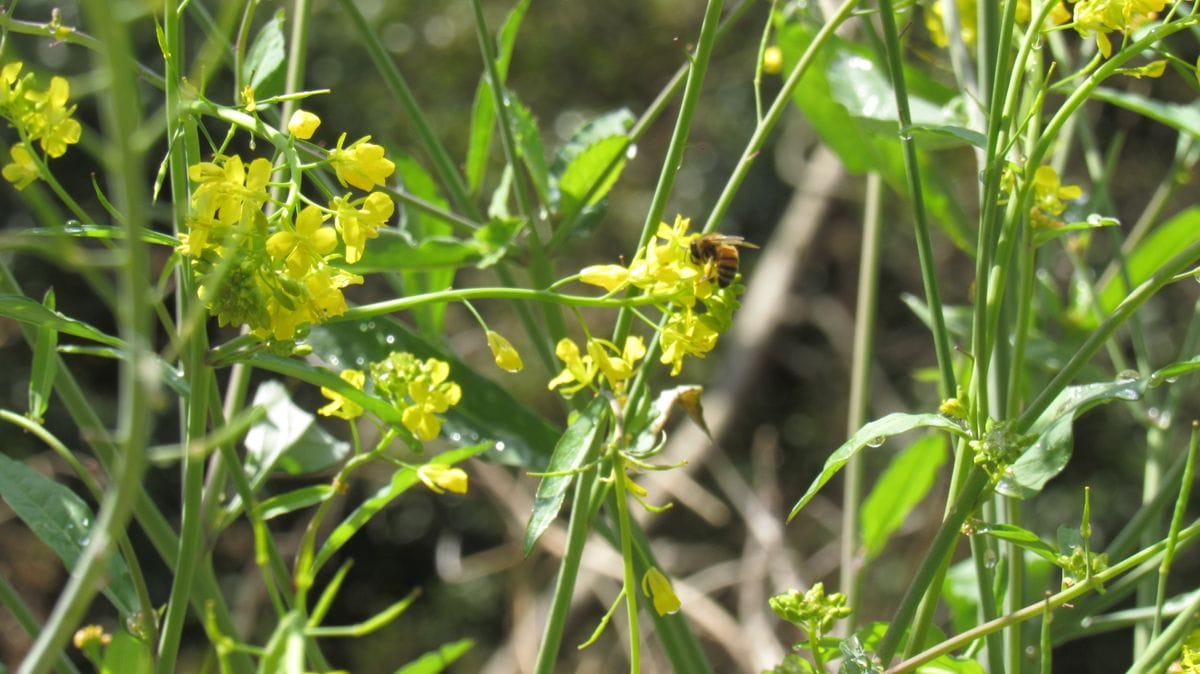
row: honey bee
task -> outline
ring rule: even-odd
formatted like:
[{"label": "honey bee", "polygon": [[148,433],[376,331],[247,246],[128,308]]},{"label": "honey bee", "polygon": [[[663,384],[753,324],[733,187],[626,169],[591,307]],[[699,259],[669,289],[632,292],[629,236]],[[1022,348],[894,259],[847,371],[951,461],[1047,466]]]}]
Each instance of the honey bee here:
[{"label": "honey bee", "polygon": [[708,233],[695,238],[690,244],[690,253],[694,262],[707,266],[711,263],[715,263],[715,270],[708,270],[710,275],[715,271],[716,279],[720,288],[726,288],[733,282],[737,274],[739,266],[739,247],[754,249],[759,249],[757,245],[746,241],[740,236],[725,235],[713,233]]}]

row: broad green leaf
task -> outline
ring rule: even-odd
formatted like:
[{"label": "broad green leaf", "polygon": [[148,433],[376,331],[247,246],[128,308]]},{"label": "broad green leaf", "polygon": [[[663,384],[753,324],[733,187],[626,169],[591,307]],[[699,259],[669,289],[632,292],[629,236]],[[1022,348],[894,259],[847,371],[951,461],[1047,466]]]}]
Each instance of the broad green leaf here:
[{"label": "broad green leaf", "polygon": [[981,674],[985,671],[980,663],[973,659],[955,657],[948,655],[943,655],[921,666],[918,671],[922,674]]},{"label": "broad green leaf", "polygon": [[[89,506],[69,488],[0,453],[0,495],[13,511],[38,538],[55,552],[68,570],[73,570],[89,540],[94,518]],[[131,576],[125,561],[118,551],[114,551],[109,564],[104,594],[122,614],[128,616],[137,611],[138,603]]]},{"label": "broad green leaf", "polygon": [[1057,550],[1034,533],[1018,526],[1000,523],[998,524],[990,524],[977,528],[977,533],[988,534],[1000,539],[1011,542],[1021,548],[1029,551],[1051,562],[1055,561],[1057,557]]},{"label": "broad green leaf", "polygon": [[[485,73],[481,78],[477,87],[473,104],[466,167],[466,171],[469,187],[472,192],[478,192],[487,169],[488,157],[495,121],[494,93],[488,78]],[[531,0],[521,0],[510,12],[499,32],[497,43],[498,54],[496,61],[497,69],[502,80],[506,78],[517,35]]]},{"label": "broad green leaf", "polygon": [[1175,129],[1184,134],[1195,137],[1200,136],[1200,104],[1194,100],[1187,104],[1172,103],[1153,99],[1131,91],[1123,91],[1103,87],[1099,87],[1090,95],[1094,98],[1127,109]]},{"label": "broad green leaf", "polygon": [[[310,573],[315,576],[321,567],[356,533],[373,517],[397,497],[419,481],[415,470],[402,466],[393,475],[391,481],[362,503],[349,515],[332,530],[317,553]],[[474,456],[488,448],[490,444],[480,444],[447,451],[431,459],[430,463],[453,465]]]},{"label": "broad green leaf", "polygon": [[305,640],[303,615],[296,609],[285,614],[279,621],[276,628],[266,646],[258,670],[258,674],[305,674]]},{"label": "broad green leaf", "polygon": [[[448,208],[448,203],[441,195],[436,181],[420,164],[410,157],[402,155],[396,158],[397,175],[408,192],[444,209]],[[402,218],[401,229],[420,245],[427,239],[448,237],[454,232],[451,225],[411,206],[401,204]],[[454,267],[440,267],[421,272],[405,271],[401,274],[405,294],[415,294],[452,287],[455,271]],[[445,311],[445,304],[417,306],[412,313],[422,333],[429,336],[441,335]]]},{"label": "broad green leaf", "polygon": [[[906,171],[899,139],[899,129],[894,117],[889,124],[873,118],[888,109],[895,110],[894,96],[888,80],[884,79],[884,89],[873,92],[858,92],[852,85],[858,68],[869,65],[868,72],[884,73],[870,49],[833,37],[818,54],[793,95],[793,102],[826,144],[853,174],[878,171],[888,184],[900,194],[907,194]],[[941,168],[921,147],[919,161],[926,207],[957,247],[969,252],[973,250],[966,215]],[[793,68],[816,35],[818,26],[804,21],[789,21],[778,25],[778,43],[784,53],[785,69]],[[926,98],[930,105],[950,110],[949,90],[907,68],[905,74],[910,90],[910,99]],[[961,127],[965,124],[949,124],[944,113],[925,125],[936,127]],[[925,140],[937,140],[939,136],[923,134]],[[838,99],[839,94],[846,98],[846,102]],[[847,101],[855,108],[847,109]]]},{"label": "broad green leaf", "polygon": [[269,520],[279,516],[316,505],[329,499],[337,493],[334,488],[326,484],[318,484],[290,491],[265,499],[258,504],[257,511],[258,516],[264,520]]},{"label": "broad green leaf", "polygon": [[394,674],[439,674],[465,654],[475,645],[470,638],[444,644],[434,651],[427,652],[416,660],[398,669]]},{"label": "broad green leaf", "polygon": [[287,57],[283,23],[284,16],[282,11],[275,14],[267,23],[263,25],[247,53],[242,68],[242,80],[254,89],[256,99],[263,99],[281,93],[284,71],[283,67]]},{"label": "broad green leaf", "polygon": [[[825,69],[832,95],[852,116],[865,120],[881,123],[880,130],[886,129],[895,132],[899,118],[895,100],[895,93],[885,67],[865,52],[858,52],[850,45],[843,45],[847,48],[835,50],[831,55]],[[954,125],[960,128],[968,122],[954,101],[943,104],[909,93],[909,104],[912,123],[928,128],[937,128]]]},{"label": "broad green leaf", "polygon": [[151,674],[154,670],[154,662],[152,653],[149,645],[128,632],[122,630],[113,636],[111,643],[105,648],[100,670],[101,674]]},{"label": "broad green leaf", "polygon": [[1038,437],[1006,471],[997,484],[996,491],[1004,495],[1024,499],[1037,494],[1047,482],[1061,472],[1071,457],[1073,441],[1073,422],[1080,414],[1097,405],[1117,400],[1131,401],[1140,399],[1147,385],[1147,379],[1121,378],[1113,382],[1097,383],[1073,386],[1064,389],[1031,427],[1030,432]]},{"label": "broad green leaf", "polygon": [[545,151],[536,119],[532,112],[510,92],[510,109],[512,113],[513,132],[519,153],[542,203],[550,203],[550,177],[545,155]]},{"label": "broad green leaf", "polygon": [[568,218],[582,208],[594,205],[606,196],[619,177],[624,165],[630,140],[624,134],[601,139],[590,145],[569,163],[558,178],[558,185],[560,193],[560,211]]},{"label": "broad green leaf", "polygon": [[[1126,257],[1126,270],[1133,285],[1137,286],[1146,280],[1164,264],[1200,238],[1200,208],[1190,208],[1154,228]],[[1104,283],[1098,294],[1099,303],[1106,314],[1110,312],[1131,292],[1121,274],[1115,274]]]},{"label": "broad green leaf", "polygon": [[936,414],[920,414],[894,413],[866,424],[829,456],[821,472],[794,507],[788,517],[790,522],[808,502],[845,464],[854,455],[867,446],[880,446],[889,437],[919,428],[929,428],[948,431],[957,435],[965,437],[966,433],[958,424],[946,417]]},{"label": "broad green leaf", "polygon": [[[58,331],[51,325],[43,324],[37,328],[28,392],[28,417],[41,424],[49,402],[56,374],[58,360],[57,353]],[[55,295],[52,287],[46,291],[42,305],[50,312],[55,311]]]},{"label": "broad green leaf", "polygon": [[68,317],[57,311],[51,310],[39,303],[27,297],[19,295],[0,295],[0,315],[39,327],[44,326],[61,332],[111,346],[124,347],[124,342],[118,338],[104,333],[88,324]]},{"label": "broad green leaf", "polygon": [[937,472],[948,456],[945,437],[939,434],[925,436],[897,454],[878,480],[862,506],[861,515],[862,540],[867,559],[873,559],[881,552],[893,532],[901,526],[914,506],[923,500],[936,479]]},{"label": "broad green leaf", "polygon": [[245,470],[252,487],[258,488],[273,470],[282,470],[293,475],[318,472],[336,464],[346,457],[351,449],[349,443],[336,439],[315,422],[317,417],[293,404],[287,388],[275,379],[260,383],[251,404],[265,408],[267,416],[250,428],[243,441],[247,451]]},{"label": "broad green leaf", "polygon": [[455,269],[462,266],[476,264],[482,256],[479,244],[472,240],[461,240],[450,236],[438,235],[415,240],[408,233],[392,229],[381,229],[377,238],[370,241],[359,261],[351,265],[343,265],[347,270],[359,274],[408,271],[429,271],[439,269]]},{"label": "broad green leaf", "polygon": [[[543,418],[518,401],[505,389],[475,371],[455,356],[435,346],[417,335],[395,318],[381,317],[360,323],[335,323],[312,327],[308,340],[316,354],[334,367],[365,367],[367,362],[381,360],[394,351],[408,351],[420,358],[436,357],[450,364],[450,378],[461,385],[463,392],[462,400],[445,414],[444,434],[454,443],[465,446],[490,441],[497,447],[487,455],[488,460],[540,469],[545,467],[560,433]],[[380,417],[392,423],[400,423],[399,416],[392,407],[372,398],[374,402],[385,407],[391,417]],[[480,331],[481,344],[485,337]]]},{"label": "broad green leaf", "polygon": [[[559,440],[545,472],[563,472],[578,469],[587,459],[602,436],[608,403],[607,398],[597,397],[589,405],[573,422]],[[532,513],[525,532],[524,543],[524,554],[528,557],[536,542],[557,516],[564,501],[567,490],[578,475],[543,476],[536,493]]]}]

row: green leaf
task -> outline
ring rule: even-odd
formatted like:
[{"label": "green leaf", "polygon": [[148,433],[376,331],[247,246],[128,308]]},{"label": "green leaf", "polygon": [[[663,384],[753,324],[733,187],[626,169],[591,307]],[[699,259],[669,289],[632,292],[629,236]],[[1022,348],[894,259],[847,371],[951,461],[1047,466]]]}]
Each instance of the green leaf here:
[{"label": "green leaf", "polygon": [[[52,325],[43,324],[37,328],[28,394],[29,407],[28,412],[29,418],[41,424],[52,393],[58,361],[56,349],[58,340],[58,333]],[[42,304],[50,313],[55,311],[55,295],[52,287],[46,291]]]},{"label": "green leaf", "polygon": [[873,559],[881,552],[893,532],[901,526],[914,506],[922,501],[934,483],[938,470],[947,458],[945,436],[928,434],[897,454],[876,483],[863,505],[861,512],[862,539],[867,559]]},{"label": "green leaf", "polygon": [[478,263],[482,256],[480,246],[476,241],[459,239],[442,235],[424,237],[418,241],[406,232],[393,229],[380,229],[377,238],[370,241],[364,250],[363,256],[358,262],[341,266],[354,273],[361,274],[407,271],[427,271],[439,269],[455,269],[459,267]]},{"label": "green leaf", "polygon": [[[419,163],[410,157],[402,155],[396,158],[397,175],[408,192],[446,210],[449,204],[441,195],[436,181]],[[402,205],[402,230],[419,244],[430,238],[448,237],[454,232],[451,225],[409,205]],[[415,294],[439,290],[452,286],[455,272],[454,267],[440,267],[421,272],[404,271],[401,276],[406,294]],[[428,336],[441,336],[445,310],[444,304],[418,306],[411,311],[422,333]]]},{"label": "green leaf", "polygon": [[[437,358],[450,364],[450,379],[460,384],[463,391],[462,400],[445,414],[445,435],[455,444],[472,445],[483,442],[493,442],[497,449],[488,453],[488,460],[540,469],[546,465],[560,433],[543,418],[518,401],[505,389],[478,373],[458,358],[418,336],[397,319],[388,316],[360,323],[335,323],[312,327],[308,340],[316,354],[335,367],[364,367],[367,362],[381,360],[394,351],[408,351],[420,358]],[[390,423],[400,423],[399,416],[391,406],[371,398],[374,404],[384,405],[391,417],[382,417]]]},{"label": "green leaf", "polygon": [[1002,540],[1008,541],[1023,549],[1030,551],[1048,561],[1053,562],[1057,559],[1057,550],[1034,533],[1018,526],[1007,524],[1000,523],[996,524],[988,524],[977,529],[977,533],[989,534]]},{"label": "green leaf", "polygon": [[1103,227],[1119,225],[1119,221],[1114,218],[1092,215],[1086,221],[1067,223],[1051,228],[1038,227],[1033,230],[1034,235],[1033,240],[1034,246],[1038,247],[1065,234],[1077,231],[1096,229]]},{"label": "green leaf", "polygon": [[1163,367],[1151,374],[1149,381],[1151,385],[1157,385],[1163,382],[1171,383],[1178,377],[1195,372],[1200,369],[1200,355],[1189,360],[1173,363]]},{"label": "green leaf", "polygon": [[567,165],[558,179],[558,185],[560,192],[560,211],[568,216],[587,206],[593,206],[606,196],[619,177],[624,166],[630,139],[624,135],[606,137],[590,145]]},{"label": "green leaf", "polygon": [[247,451],[245,470],[252,487],[258,489],[272,471],[280,469],[294,476],[321,471],[338,463],[348,455],[351,449],[349,443],[336,439],[315,422],[316,417],[293,403],[285,386],[277,380],[268,380],[261,383],[256,391],[252,404],[266,409],[266,416],[250,428],[243,441]]},{"label": "green leaf", "polygon": [[[1164,264],[1181,251],[1200,239],[1200,208],[1190,208],[1154,228],[1127,256],[1125,268],[1132,283],[1135,287],[1145,281]],[[1105,313],[1111,312],[1131,291],[1126,285],[1122,274],[1115,274],[1103,284],[1098,294],[1099,302]]]},{"label": "green leaf", "polygon": [[101,674],[151,674],[154,670],[154,661],[149,645],[127,632],[122,630],[113,636],[111,643],[105,648],[100,670]]},{"label": "green leaf", "polygon": [[[58,353],[69,354],[87,355],[120,360],[128,360],[128,352],[122,348],[115,348],[103,346],[96,346],[72,344],[57,346]],[[182,398],[190,395],[190,383],[182,372],[155,355],[154,359],[157,365],[163,382]]]},{"label": "green leaf", "polygon": [[[397,497],[418,482],[416,470],[405,467],[401,467],[393,475],[391,481],[362,503],[348,516],[332,530],[316,555],[310,572],[314,577],[321,567],[356,533],[373,517]],[[431,459],[430,463],[453,465],[476,455],[488,448],[489,444],[480,444],[447,451]]]},{"label": "green leaf", "polygon": [[[126,228],[118,226],[87,224],[80,224],[76,222],[71,222],[60,228],[30,228],[21,231],[18,236],[25,237],[48,238],[56,239],[66,236],[75,238],[112,239],[124,239],[126,235]],[[141,240],[146,243],[174,248],[180,244],[179,240],[172,236],[149,229],[142,229],[141,234]]]},{"label": "green leaf", "polygon": [[290,491],[265,499],[258,504],[257,511],[258,516],[264,520],[269,520],[282,515],[313,506],[328,500],[338,492],[328,484],[318,484]]},{"label": "green leaf", "polygon": [[284,16],[281,10],[275,14],[260,30],[250,48],[242,65],[242,81],[254,88],[256,99],[263,99],[281,93],[284,73],[283,65],[286,61],[286,42],[284,34]]},{"label": "green leaf", "polygon": [[473,234],[474,242],[483,254],[477,265],[478,268],[487,268],[502,260],[525,223],[517,218],[493,217],[486,224]]},{"label": "green leaf", "polygon": [[[255,353],[248,356],[237,359],[253,367],[292,377],[318,387],[328,388],[357,404],[389,424],[400,425],[402,422],[400,413],[391,405],[354,387],[326,368],[313,366],[299,360],[263,353]],[[336,359],[330,363],[337,365]]]},{"label": "green leaf", "polygon": [[983,674],[984,670],[981,664],[974,659],[953,657],[949,655],[943,655],[921,666],[918,670],[923,674]]},{"label": "green leaf", "polygon": [[[472,192],[478,192],[487,169],[488,157],[495,120],[494,94],[490,83],[485,72],[478,83],[473,104],[466,167],[468,183]],[[502,80],[506,79],[518,32],[531,0],[521,0],[510,12],[499,32],[497,43],[498,55],[496,61],[497,70]]]},{"label": "green leaf", "polygon": [[1196,101],[1186,104],[1171,103],[1157,100],[1129,91],[1123,91],[1102,87],[1093,90],[1091,97],[1127,109],[1175,129],[1184,134],[1195,137],[1200,135],[1200,105]]},{"label": "green leaf", "polygon": [[1029,431],[1038,437],[1006,471],[997,484],[996,491],[1007,496],[1026,499],[1040,492],[1045,483],[1062,471],[1070,459],[1073,442],[1073,422],[1079,415],[1097,405],[1117,400],[1131,401],[1140,399],[1148,383],[1148,378],[1120,378],[1113,382],[1097,383],[1073,386],[1064,389],[1034,423]]},{"label": "green leaf", "polygon": [[434,651],[427,652],[416,660],[398,669],[394,674],[439,674],[465,654],[475,645],[470,638],[444,644]]},{"label": "green leaf", "polygon": [[[0,495],[13,511],[38,538],[55,552],[68,570],[73,570],[89,540],[94,518],[89,506],[69,488],[48,478],[4,454],[0,454]],[[108,583],[102,592],[122,614],[128,616],[137,611],[138,603],[131,576],[125,561],[118,551],[114,551],[108,567]]]},{"label": "green leaf", "polygon": [[52,310],[29,298],[21,295],[0,295],[0,315],[39,327],[43,326],[74,336],[117,347],[124,347],[124,342],[118,338],[104,333],[88,324],[68,317],[57,311]]},{"label": "green leaf", "polygon": [[[573,422],[559,440],[545,472],[563,472],[578,469],[590,455],[602,435],[604,425],[603,421],[609,408],[607,398],[597,396]],[[536,493],[532,513],[525,532],[524,543],[524,555],[529,556],[536,542],[557,516],[563,504],[567,490],[578,475],[543,476]]]},{"label": "green leaf", "polygon": [[542,203],[550,203],[550,178],[543,144],[536,119],[530,110],[510,92],[509,96],[512,115],[514,137],[518,151]]},{"label": "green leaf", "polygon": [[840,469],[854,455],[867,446],[879,446],[890,436],[900,434],[918,428],[930,428],[944,430],[966,438],[966,432],[955,422],[941,415],[924,413],[920,414],[894,413],[880,419],[867,423],[848,440],[830,455],[821,472],[789,514],[788,520],[793,519],[799,512]]}]

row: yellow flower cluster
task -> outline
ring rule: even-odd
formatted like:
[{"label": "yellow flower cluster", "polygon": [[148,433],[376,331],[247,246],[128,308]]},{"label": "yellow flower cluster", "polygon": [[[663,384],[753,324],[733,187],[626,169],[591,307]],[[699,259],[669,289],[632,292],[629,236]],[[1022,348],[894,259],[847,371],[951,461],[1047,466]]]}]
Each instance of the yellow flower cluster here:
[{"label": "yellow flower cluster", "polygon": [[[395,205],[384,192],[372,192],[358,199],[349,194],[334,197],[325,208],[311,203],[298,209],[280,204],[268,216],[269,188],[274,166],[265,158],[255,158],[247,165],[238,154],[192,165],[188,176],[194,184],[187,233],[181,236],[180,253],[190,256],[201,299],[220,324],[247,325],[256,336],[283,341],[294,339],[303,325],[319,323],[347,311],[343,288],[363,282],[361,277],[330,264],[341,257],[351,264],[361,259],[366,243],[393,216]],[[383,148],[362,140],[328,160],[341,180],[344,173],[356,176],[350,184],[382,185],[395,169],[394,163],[383,158]],[[293,135],[312,134],[320,120],[307,112],[293,120]],[[345,253],[336,253],[340,239]]]},{"label": "yellow flower cluster", "polygon": [[1030,221],[1033,226],[1052,229],[1062,226],[1059,216],[1066,210],[1066,204],[1062,201],[1078,199],[1084,195],[1079,185],[1062,185],[1060,178],[1054,168],[1044,164],[1036,169],[1033,181],[1034,203],[1030,210]]},{"label": "yellow flower cluster", "polygon": [[1095,36],[1098,49],[1105,58],[1111,55],[1113,49],[1106,33],[1117,31],[1128,34],[1153,18],[1167,6],[1169,0],[1080,0],[1074,7],[1074,28],[1083,37]]},{"label": "yellow flower cluster", "polygon": [[[449,380],[450,368],[446,362],[433,358],[422,360],[407,352],[393,352],[383,360],[370,363],[368,369],[373,394],[400,410],[403,427],[422,442],[432,440],[440,433],[443,419],[439,416],[461,401],[462,391],[458,384]],[[317,411],[320,415],[352,419],[364,413],[362,407],[333,390],[323,387],[320,392],[332,401]],[[366,391],[367,373],[359,370],[345,370],[339,376],[356,389]]]},{"label": "yellow flower cluster", "polygon": [[632,336],[626,339],[623,350],[610,341],[596,338],[588,339],[586,346],[587,355],[582,355],[577,345],[570,338],[564,338],[556,345],[556,355],[564,364],[564,369],[548,383],[548,388],[553,390],[561,386],[563,395],[570,397],[583,388],[598,386],[597,376],[607,381],[611,389],[619,396],[623,395],[626,381],[633,376],[635,364],[647,353],[643,338]]},{"label": "yellow flower cluster", "polygon": [[68,146],[80,140],[82,127],[72,116],[77,106],[67,104],[70,92],[69,81],[57,75],[51,79],[49,87],[44,90],[36,88],[32,72],[21,76],[23,62],[11,62],[0,68],[0,113],[21,135],[22,141],[9,148],[11,161],[2,168],[3,177],[19,189],[23,189],[40,177],[39,167],[32,154],[32,143],[38,143],[47,157],[56,158],[65,154]]},{"label": "yellow flower cluster", "polygon": [[[661,334],[662,352],[660,361],[671,366],[671,376],[680,374],[685,356],[702,358],[715,347],[719,334],[729,327],[738,304],[736,296],[743,289],[736,284],[723,288],[717,283],[714,262],[694,259],[691,245],[701,234],[688,232],[691,220],[678,216],[672,226],[662,222],[655,235],[644,249],[639,250],[628,266],[610,264],[585,267],[580,274],[580,280],[615,292],[632,285],[660,302],[660,307],[669,317]],[[577,358],[578,350],[559,343],[558,354],[568,368],[551,382],[551,388],[568,381],[577,382],[572,387],[564,388],[564,392],[573,393],[585,379],[578,376],[565,380],[567,372],[586,373],[587,360],[569,361],[565,355]],[[593,349],[591,339],[588,349],[596,368],[600,360],[592,352],[617,351],[615,346],[601,343]],[[592,382],[587,378],[584,387]]]}]

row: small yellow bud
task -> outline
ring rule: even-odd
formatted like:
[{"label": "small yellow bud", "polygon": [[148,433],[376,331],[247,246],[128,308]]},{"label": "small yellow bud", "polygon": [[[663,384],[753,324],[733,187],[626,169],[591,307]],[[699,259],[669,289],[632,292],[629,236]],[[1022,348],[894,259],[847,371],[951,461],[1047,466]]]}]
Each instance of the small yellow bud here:
[{"label": "small yellow bud", "polygon": [[461,469],[444,464],[433,463],[421,466],[417,471],[418,478],[431,490],[441,495],[446,490],[458,494],[465,494],[468,489],[468,474]]},{"label": "small yellow bud", "polygon": [[73,643],[77,649],[83,650],[100,646],[106,646],[111,643],[112,637],[104,631],[103,626],[92,624],[83,627],[76,631],[73,637]]},{"label": "small yellow bud", "polygon": [[523,362],[519,353],[507,339],[498,333],[488,330],[486,335],[489,348],[493,354],[496,365],[507,372],[520,372],[523,368]]},{"label": "small yellow bud", "polygon": [[643,593],[651,598],[656,612],[661,616],[677,612],[681,608],[681,603],[674,591],[668,578],[656,568],[651,567],[642,578],[642,585]]},{"label": "small yellow bud", "polygon": [[307,140],[311,138],[321,123],[321,119],[316,115],[306,110],[298,109],[292,114],[287,127],[290,133],[296,137],[303,140]]},{"label": "small yellow bud", "polygon": [[775,45],[769,47],[764,50],[762,68],[764,73],[774,75],[780,73],[783,67],[783,58],[782,51],[779,46]]},{"label": "small yellow bud", "polygon": [[246,112],[254,112],[256,109],[256,102],[254,90],[251,85],[248,84],[243,87],[241,94],[244,102],[244,108]]}]

